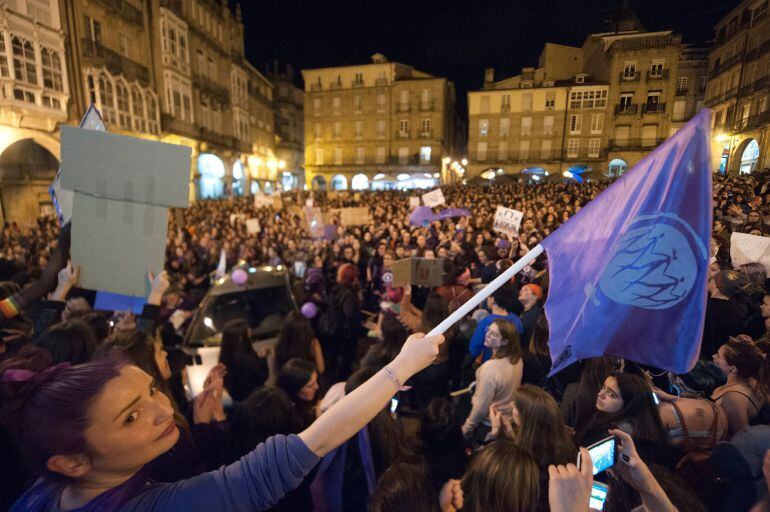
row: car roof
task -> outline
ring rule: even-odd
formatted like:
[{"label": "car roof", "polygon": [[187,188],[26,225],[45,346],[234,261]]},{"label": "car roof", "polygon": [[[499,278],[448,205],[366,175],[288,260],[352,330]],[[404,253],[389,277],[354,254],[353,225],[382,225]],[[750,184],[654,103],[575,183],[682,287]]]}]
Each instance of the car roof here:
[{"label": "car roof", "polygon": [[216,281],[214,285],[209,289],[207,295],[211,296],[215,296],[258,289],[287,285],[288,269],[282,265],[276,266],[238,267],[246,271],[248,277],[246,283],[240,285],[233,282],[232,277],[232,272]]}]

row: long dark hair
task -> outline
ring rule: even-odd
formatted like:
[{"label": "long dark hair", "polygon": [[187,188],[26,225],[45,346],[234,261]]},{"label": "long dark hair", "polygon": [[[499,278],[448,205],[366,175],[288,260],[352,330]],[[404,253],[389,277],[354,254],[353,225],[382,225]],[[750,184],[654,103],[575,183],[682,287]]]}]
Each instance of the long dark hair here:
[{"label": "long dark hair", "polygon": [[546,391],[534,386],[527,384],[520,387],[514,395],[513,402],[519,414],[522,426],[518,430],[514,440],[516,444],[531,454],[541,469],[551,464],[565,464],[575,460],[577,450],[573,443],[572,438],[563,420],[557,403]]},{"label": "long dark hair", "polygon": [[393,315],[385,313],[381,325],[382,340],[381,347],[381,353],[387,361],[392,361],[399,353],[403,345],[409,334],[407,328],[396,318]]},{"label": "long dark hair", "polygon": [[224,364],[228,368],[235,367],[237,360],[251,355],[256,356],[249,337],[249,329],[248,324],[243,318],[229,322],[223,329],[220,349],[219,362]]},{"label": "long dark hair", "polygon": [[518,363],[521,358],[521,352],[520,340],[517,328],[510,322],[502,318],[498,318],[493,321],[491,325],[496,325],[500,332],[502,338],[509,342],[499,347],[494,357],[498,359],[507,358],[513,364]]},{"label": "long dark hair", "polygon": [[545,315],[540,315],[537,320],[528,344],[528,350],[532,355],[550,357],[550,352],[548,344],[549,334],[549,328],[547,319]]},{"label": "long dark hair", "polygon": [[80,364],[89,361],[93,356],[97,347],[97,341],[89,326],[80,320],[68,320],[53,325],[46,330],[37,341],[37,345],[49,351],[52,357],[53,365],[66,362],[73,364]]},{"label": "long dark hair", "polygon": [[437,293],[434,292],[429,294],[422,312],[421,330],[426,333],[433,329],[435,327],[449,315],[449,305],[447,300]]},{"label": "long dark hair", "polygon": [[723,345],[724,349],[724,357],[728,364],[736,367],[737,374],[738,378],[742,379],[760,395],[766,398],[770,393],[770,369],[766,355],[762,351],[755,343],[738,340],[732,340]]},{"label": "long dark hair", "polygon": [[299,391],[310,381],[315,370],[314,366],[308,361],[302,358],[293,358],[286,363],[279,369],[276,380],[276,386],[283,390],[293,402],[297,403]]},{"label": "long dark hair", "polygon": [[647,443],[658,446],[665,446],[667,442],[666,432],[653,398],[650,386],[640,375],[618,372],[614,372],[609,376],[616,379],[623,403],[622,408],[616,413],[607,413],[596,410],[587,428],[582,431],[578,438],[582,439],[588,433],[603,430],[605,426],[618,425],[625,423],[631,426],[632,432],[630,432],[636,443]]},{"label": "long dark hair", "polygon": [[618,362],[617,358],[608,356],[586,359],[578,385],[578,389],[575,401],[575,408],[576,408],[573,427],[577,430],[583,429],[594,415],[597,395],[603,386],[605,379],[618,369]]},{"label": "long dark hair", "polygon": [[299,312],[293,310],[286,318],[279,336],[275,351],[275,358],[276,366],[280,368],[291,359],[296,357],[305,359],[312,363],[316,362],[315,361],[312,345],[312,341],[315,337],[310,321]]},{"label": "long dark hair", "polygon": [[439,512],[439,506],[438,497],[431,487],[425,468],[403,463],[399,463],[391,466],[382,474],[370,499],[369,512],[393,512],[402,511]]}]

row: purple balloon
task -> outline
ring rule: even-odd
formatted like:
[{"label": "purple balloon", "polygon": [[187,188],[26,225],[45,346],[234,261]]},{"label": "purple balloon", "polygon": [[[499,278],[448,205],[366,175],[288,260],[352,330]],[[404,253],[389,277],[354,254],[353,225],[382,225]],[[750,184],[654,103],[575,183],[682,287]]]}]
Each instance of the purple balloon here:
[{"label": "purple balloon", "polygon": [[237,269],[232,272],[232,281],[237,285],[242,285],[246,283],[248,279],[248,275],[246,271],[242,269]]},{"label": "purple balloon", "polygon": [[312,302],[305,302],[301,307],[301,311],[302,315],[309,319],[314,318],[317,314],[318,310],[316,305]]}]

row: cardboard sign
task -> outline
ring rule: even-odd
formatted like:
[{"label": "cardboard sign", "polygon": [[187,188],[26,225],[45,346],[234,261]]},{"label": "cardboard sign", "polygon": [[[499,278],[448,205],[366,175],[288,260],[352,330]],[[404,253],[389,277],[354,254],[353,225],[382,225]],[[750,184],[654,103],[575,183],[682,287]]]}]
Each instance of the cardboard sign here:
[{"label": "cardboard sign", "polygon": [[354,208],[344,208],[340,209],[340,222],[342,226],[347,226],[366,225],[371,222],[368,207],[356,207]]},{"label": "cardboard sign", "polygon": [[270,197],[263,194],[256,194],[254,197],[254,205],[256,208],[271,207],[273,206],[273,199]]},{"label": "cardboard sign", "polygon": [[406,258],[395,262],[392,266],[393,281],[392,282],[393,286],[403,286],[407,284],[418,286],[426,286],[431,287],[442,286],[443,282],[443,259]]},{"label": "cardboard sign", "polygon": [[229,219],[229,225],[233,225],[237,222],[235,221],[240,221],[242,224],[246,219],[246,215],[244,214],[230,214]]},{"label": "cardboard sign", "polygon": [[308,230],[313,238],[322,238],[325,236],[323,216],[320,208],[306,207],[304,211]]},{"label": "cardboard sign", "polygon": [[256,234],[260,233],[261,229],[259,219],[253,218],[245,221],[246,224],[247,234]]},{"label": "cardboard sign", "polygon": [[506,234],[513,237],[517,235],[519,231],[523,215],[522,212],[500,206],[498,206],[494,218],[493,229],[498,232]]},{"label": "cardboard sign", "polygon": [[741,265],[751,262],[757,262],[763,264],[767,272],[767,277],[770,277],[770,237],[766,237],[735,232],[731,234],[730,245],[730,254],[734,269]]},{"label": "cardboard sign", "polygon": [[410,210],[411,210],[420,206],[420,198],[418,197],[410,197],[409,200],[409,204]]},{"label": "cardboard sign", "polygon": [[430,207],[434,207],[439,206],[445,204],[445,199],[442,190],[439,188],[437,189],[422,195],[422,200],[425,205]]},{"label": "cardboard sign", "polygon": [[281,197],[272,197],[271,200],[273,209],[277,211],[279,211],[283,209],[283,201]]},{"label": "cardboard sign", "polygon": [[61,130],[61,186],[73,191],[72,234],[71,256],[73,264],[80,267],[80,287],[133,296],[146,296],[149,290],[147,271],[160,272],[164,267],[169,207],[187,208],[191,157],[191,148],[103,132],[64,126]]}]

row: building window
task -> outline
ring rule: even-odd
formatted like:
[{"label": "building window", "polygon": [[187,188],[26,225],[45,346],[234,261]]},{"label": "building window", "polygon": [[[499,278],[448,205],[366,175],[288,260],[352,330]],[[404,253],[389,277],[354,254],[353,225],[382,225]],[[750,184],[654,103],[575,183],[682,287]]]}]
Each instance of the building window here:
[{"label": "building window", "polygon": [[550,115],[543,118],[543,136],[554,136],[554,116]]},{"label": "building window", "polygon": [[321,114],[321,99],[319,98],[314,98],[313,101],[313,105],[314,115],[316,116],[320,116]]},{"label": "building window", "polygon": [[35,55],[34,49],[32,43],[17,36],[12,36],[12,47],[15,75],[16,80],[22,81],[31,84],[37,85],[37,79]]},{"label": "building window", "polygon": [[602,133],[603,127],[604,114],[592,114],[591,119],[591,134],[598,134]]},{"label": "building window", "polygon": [[657,134],[657,125],[653,124],[651,125],[643,125],[642,130],[642,146],[653,146],[656,144]]},{"label": "building window", "polygon": [[316,165],[320,165],[318,166],[324,165],[324,149],[322,148],[316,148],[315,153],[315,161]]},{"label": "building window", "polygon": [[546,93],[545,104],[545,109],[548,110],[553,110],[555,107],[555,92],[551,91],[550,91]]},{"label": "building window", "polygon": [[481,162],[486,161],[487,157],[487,142],[478,142],[477,145],[477,160]]},{"label": "building window", "polygon": [[158,111],[157,100],[155,96],[149,92],[146,92],[145,102],[147,114],[148,126],[148,132],[154,134],[159,134]]},{"label": "building window", "polygon": [[384,112],[386,108],[386,96],[383,94],[378,94],[377,97],[377,106],[378,112]]},{"label": "building window", "polygon": [[600,151],[600,146],[601,138],[590,138],[588,145],[588,156],[593,158],[599,157]]},{"label": "building window", "polygon": [[519,158],[523,160],[527,160],[529,158],[530,142],[529,140],[521,140],[519,143]]},{"label": "building window", "polygon": [[360,95],[356,95],[355,97],[354,95],[354,108],[355,112],[361,112],[362,110],[362,98]]},{"label": "building window", "polygon": [[490,96],[486,95],[480,98],[480,106],[479,113],[484,114],[486,114],[490,112]]},{"label": "building window", "polygon": [[523,93],[521,97],[522,105],[522,111],[531,111],[532,109],[532,93]]},{"label": "building window", "polygon": [[427,110],[431,108],[431,93],[430,89],[421,89],[421,110]]},{"label": "building window", "polygon": [[532,129],[532,117],[526,116],[521,118],[521,136],[530,136]]},{"label": "building window", "polygon": [[580,109],[582,105],[581,101],[582,99],[582,92],[580,91],[575,91],[577,92],[572,92],[570,95],[570,109]]},{"label": "building window", "polygon": [[699,79],[699,85],[698,92],[700,93],[704,93],[706,88],[707,78],[706,76],[700,76]]},{"label": "building window", "polygon": [[128,91],[124,84],[119,81],[116,85],[116,94],[117,106],[118,122],[119,126],[125,129],[131,129],[130,112],[130,105]]},{"label": "building window", "polygon": [[101,45],[101,23],[87,16],[85,18],[86,33],[87,31],[88,38],[94,46]]},{"label": "building window", "polygon": [[399,134],[398,134],[400,138],[408,138],[409,136],[409,120],[403,119],[399,121]]},{"label": "building window", "polygon": [[580,139],[574,138],[570,138],[572,139],[568,139],[567,157],[574,158],[578,156],[579,147],[579,143]]},{"label": "building window", "polygon": [[357,147],[356,150],[356,164],[363,164],[365,161],[365,148],[363,147]]},{"label": "building window", "polygon": [[633,100],[633,93],[621,93],[619,102],[621,111],[629,110],[632,104]]},{"label": "building window", "polygon": [[488,119],[480,119],[479,122],[479,136],[482,137],[487,137],[489,128],[489,123]]},{"label": "building window", "polygon": [[380,138],[384,138],[385,136],[385,121],[383,120],[378,120],[376,126],[377,137]]},{"label": "building window", "polygon": [[22,88],[17,86],[18,87],[14,87],[14,99],[25,102],[34,104],[36,103],[35,94],[31,91]]},{"label": "building window", "polygon": [[356,85],[363,85],[363,73],[362,73],[358,72],[360,73],[355,73],[355,77],[354,82]]},{"label": "building window", "polygon": [[386,159],[386,148],[384,147],[377,147],[376,152],[376,163],[381,163],[379,164],[385,163]]},{"label": "building window", "polygon": [[541,141],[541,159],[547,159],[552,158],[551,152],[552,146],[552,140],[549,139]]},{"label": "building window", "polygon": [[501,109],[500,107],[501,112],[510,112],[510,108],[511,96],[510,94],[506,94],[501,96]]},{"label": "building window", "polygon": [[424,136],[431,136],[432,126],[432,124],[431,119],[422,119],[421,124],[421,134]]},{"label": "building window", "polygon": [[98,80],[100,103],[100,110],[105,121],[109,123],[115,122],[114,107],[114,100],[113,87],[111,82],[105,75],[101,75]]},{"label": "building window", "polygon": [[0,75],[4,78],[9,78],[10,76],[8,61],[7,51],[5,43],[5,34],[2,32],[0,32]]},{"label": "building window", "polygon": [[622,77],[625,80],[631,80],[636,78],[636,61],[625,61]]},{"label": "building window", "polygon": [[334,148],[334,164],[337,165],[341,165],[343,162],[343,153],[342,148],[336,147],[338,148]]},{"label": "building window", "polygon": [[134,130],[142,133],[146,132],[146,126],[145,117],[143,96],[138,87],[134,86],[131,91],[131,99]]},{"label": "building window", "polygon": [[424,164],[430,163],[431,159],[431,147],[429,146],[424,146],[420,147],[420,162]]},{"label": "building window", "polygon": [[498,145],[498,161],[503,162],[507,160],[508,154],[507,156],[508,150],[508,141],[500,141]]},{"label": "building window", "polygon": [[215,80],[217,77],[216,66],[214,61],[210,56],[208,59],[208,71],[209,75],[208,75],[210,79]]},{"label": "building window", "polygon": [[61,60],[58,53],[52,50],[45,48],[41,48],[41,56],[44,87],[59,91],[63,91],[63,86],[61,64]]},{"label": "building window", "polygon": [[332,101],[333,113],[335,115],[339,115],[341,111],[341,98],[339,97],[333,97]]},{"label": "building window", "polygon": [[502,137],[506,137],[509,135],[510,119],[508,118],[501,118],[499,121],[499,136]]},{"label": "building window", "polygon": [[342,126],[341,122],[334,122],[333,125],[333,135],[334,139],[340,139],[342,135]]},{"label": "building window", "polygon": [[398,150],[398,156],[399,164],[407,164],[409,160],[409,148],[407,147],[399,147]]},{"label": "building window", "polygon": [[688,78],[686,77],[679,77],[677,78],[676,87],[676,91],[679,93],[683,93],[687,91],[688,87]]},{"label": "building window", "polygon": [[42,98],[43,106],[57,110],[61,110],[61,101],[57,98],[55,98],[49,95],[44,94]]},{"label": "building window", "polygon": [[355,130],[355,137],[358,139],[362,138],[363,132],[363,122],[359,120],[355,122],[355,126],[354,124]]},{"label": "building window", "polygon": [[659,78],[663,76],[663,71],[665,63],[665,60],[661,59],[653,59],[650,70],[650,76],[654,78]]},{"label": "building window", "polygon": [[570,126],[569,134],[580,134],[582,127],[582,115],[579,114],[575,115],[570,115],[570,121],[569,128]]}]

